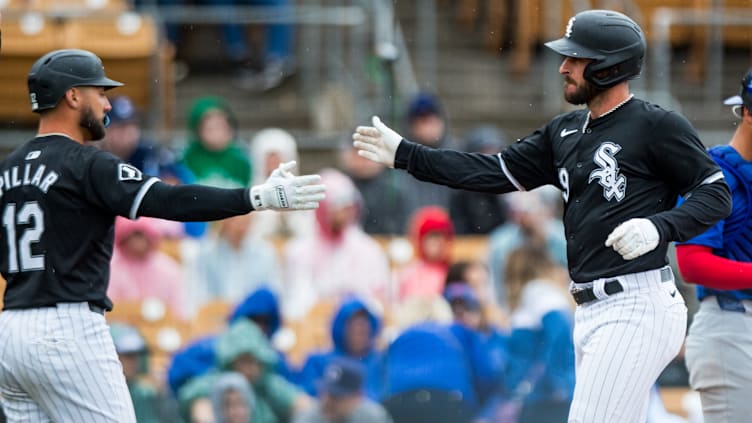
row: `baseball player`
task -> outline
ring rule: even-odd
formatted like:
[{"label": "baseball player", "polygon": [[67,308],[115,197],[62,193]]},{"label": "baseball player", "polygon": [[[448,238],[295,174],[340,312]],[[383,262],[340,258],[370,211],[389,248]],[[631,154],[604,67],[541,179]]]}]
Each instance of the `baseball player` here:
[{"label": "baseball player", "polygon": [[[645,422],[649,391],[662,370],[679,351],[686,329],[686,304],[676,288],[666,255],[668,242],[688,240],[729,214],[731,206],[729,189],[717,164],[709,157],[691,124],[682,116],[636,98],[629,91],[628,80],[639,74],[647,43],[640,27],[624,14],[602,10],[590,10],[579,13],[569,20],[564,37],[545,44],[563,57],[559,70],[564,80],[564,98],[570,103],[588,107],[555,117],[552,121],[496,155],[427,149],[404,139],[374,116],[373,127],[358,127],[352,137],[362,156],[407,171],[416,178],[463,189],[497,193],[528,190],[551,183],[562,190],[571,290],[577,305],[574,328],[576,384],[568,422]],[[688,200],[674,209],[679,194]]]},{"label": "baseball player", "polygon": [[113,307],[106,295],[112,249],[115,217],[149,216],[177,220],[213,220],[264,209],[286,210],[315,208],[324,196],[318,175],[293,176],[289,171],[295,162],[283,164],[264,183],[248,189],[220,189],[197,185],[170,186],[105,152],[84,143],[103,138],[110,104],[104,91],[123,85],[106,77],[100,58],[85,50],[59,50],[46,54],[34,63],[27,78],[32,110],[40,115],[37,136],[14,151],[0,163],[0,270],[7,282],[0,322],[0,396],[9,421],[60,422],[135,422],[134,409],[103,313]]},{"label": "baseball player", "polygon": [[700,303],[698,312],[694,316],[686,341],[686,359],[692,388],[700,392],[705,423],[725,423],[749,421],[752,415],[752,403],[748,399],[752,385],[752,277],[752,69],[743,77],[741,94],[727,99],[725,103],[734,107],[733,111],[741,120],[729,144],[711,148],[709,153],[721,167],[732,193],[733,209],[730,215],[707,231],[676,247],[678,267],[686,281],[698,284],[696,292]]}]

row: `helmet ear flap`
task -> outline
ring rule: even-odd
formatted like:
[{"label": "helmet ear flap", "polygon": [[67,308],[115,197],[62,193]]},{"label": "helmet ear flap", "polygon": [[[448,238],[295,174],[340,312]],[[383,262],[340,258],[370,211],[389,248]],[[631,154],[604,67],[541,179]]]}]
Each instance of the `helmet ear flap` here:
[{"label": "helmet ear flap", "polygon": [[589,82],[599,89],[606,89],[640,74],[642,62],[642,57],[634,57],[608,67],[598,66],[597,62],[590,63],[585,69],[582,76]]}]

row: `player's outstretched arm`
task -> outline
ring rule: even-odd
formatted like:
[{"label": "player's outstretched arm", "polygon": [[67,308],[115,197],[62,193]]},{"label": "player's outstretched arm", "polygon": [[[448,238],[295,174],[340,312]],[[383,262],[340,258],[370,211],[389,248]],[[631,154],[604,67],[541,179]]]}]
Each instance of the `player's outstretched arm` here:
[{"label": "player's outstretched arm", "polygon": [[373,116],[372,120],[373,126],[358,126],[353,134],[353,145],[358,151],[359,155],[375,162],[383,164],[391,168],[394,167],[395,158],[397,150],[403,138],[396,132],[381,122],[378,116]]},{"label": "player's outstretched arm", "polygon": [[279,165],[264,183],[251,188],[250,193],[252,204],[255,210],[264,210],[269,209],[281,211],[314,209],[318,207],[319,202],[325,198],[325,187],[320,183],[321,179],[319,175],[311,175],[295,176],[290,172],[296,165],[295,160]]},{"label": "player's outstretched arm", "polygon": [[226,189],[200,185],[170,185],[157,180],[152,184],[145,185],[146,191],[141,202],[131,206],[131,212],[123,215],[133,219],[139,216],[144,216],[181,221],[211,221],[248,213],[255,210],[276,210],[283,211],[315,209],[324,197],[325,187],[321,184],[319,175],[295,176],[289,172],[295,165],[295,161],[281,164],[264,183],[250,188],[236,189]]}]

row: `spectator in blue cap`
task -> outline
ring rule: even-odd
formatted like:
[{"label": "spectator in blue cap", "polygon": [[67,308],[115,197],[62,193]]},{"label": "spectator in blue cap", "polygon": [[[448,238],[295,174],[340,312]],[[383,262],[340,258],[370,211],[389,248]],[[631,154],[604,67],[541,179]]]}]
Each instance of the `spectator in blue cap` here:
[{"label": "spectator in blue cap", "polygon": [[[448,135],[448,122],[443,108],[439,100],[435,95],[425,92],[419,92],[409,100],[405,113],[406,119],[406,130],[405,137],[409,139],[432,148],[457,148],[458,144],[453,138]],[[407,194],[407,216],[411,215],[418,209],[426,206],[435,205],[449,210],[451,189],[446,187],[432,184],[406,177],[401,183],[405,186]]]},{"label": "spectator in blue cap", "polygon": [[480,301],[477,295],[469,285],[464,283],[453,283],[445,287],[444,296],[451,307],[455,322],[471,329],[479,330],[482,318]]},{"label": "spectator in blue cap", "polygon": [[109,123],[107,132],[101,143],[101,147],[138,168],[143,172],[151,175],[158,176],[159,152],[154,142],[144,137],[142,131],[142,125],[138,110],[132,100],[126,96],[117,96],[110,100],[112,108],[108,113]]},{"label": "spectator in blue cap", "polygon": [[366,398],[364,394],[364,387],[365,369],[358,361],[340,357],[333,360],[329,363],[317,384],[319,401],[314,407],[296,417],[293,423],[392,423],[391,418],[382,406]]},{"label": "spectator in blue cap", "polygon": [[480,299],[474,290],[469,284],[461,282],[447,284],[444,293],[444,297],[450,305],[454,319],[454,323],[450,325],[449,329],[463,347],[468,362],[473,373],[473,383],[480,404],[485,405],[498,389],[498,381],[501,377],[507,358],[507,354],[504,342],[505,337],[500,334],[495,328],[486,328],[486,332],[482,330],[483,317]]},{"label": "spectator in blue cap", "polygon": [[[127,96],[115,96],[110,101],[112,109],[108,113],[109,125],[105,136],[101,142],[100,147],[141,170],[145,174],[158,177],[165,182],[173,184],[189,184],[194,182],[195,178],[188,168],[179,163],[175,154],[167,148],[144,136],[142,130],[142,123],[139,111],[132,99]],[[182,224],[185,234],[197,237],[203,235],[207,225],[203,222],[186,222]]]}]

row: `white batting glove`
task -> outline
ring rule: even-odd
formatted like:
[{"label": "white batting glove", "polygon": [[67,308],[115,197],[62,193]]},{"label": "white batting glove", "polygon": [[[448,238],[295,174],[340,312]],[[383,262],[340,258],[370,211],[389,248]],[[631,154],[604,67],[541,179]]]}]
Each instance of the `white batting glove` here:
[{"label": "white batting glove", "polygon": [[626,260],[631,260],[643,255],[653,250],[658,246],[660,238],[656,227],[650,220],[643,218],[633,218],[621,224],[615,228],[607,238],[604,246],[611,247]]},{"label": "white batting glove", "polygon": [[251,202],[255,210],[264,210],[269,209],[282,211],[295,210],[304,210],[318,208],[319,202],[325,198],[325,186],[319,183],[322,178],[318,175],[310,175],[296,176],[289,172],[297,166],[295,161],[280,164],[278,168],[274,170],[265,182],[260,185],[253,186],[250,191]]},{"label": "white batting glove", "polygon": [[353,145],[358,151],[359,155],[375,162],[383,164],[393,169],[396,152],[399,145],[402,140],[402,136],[381,122],[378,116],[373,116],[372,121],[374,127],[366,126],[358,126],[353,134]]}]

